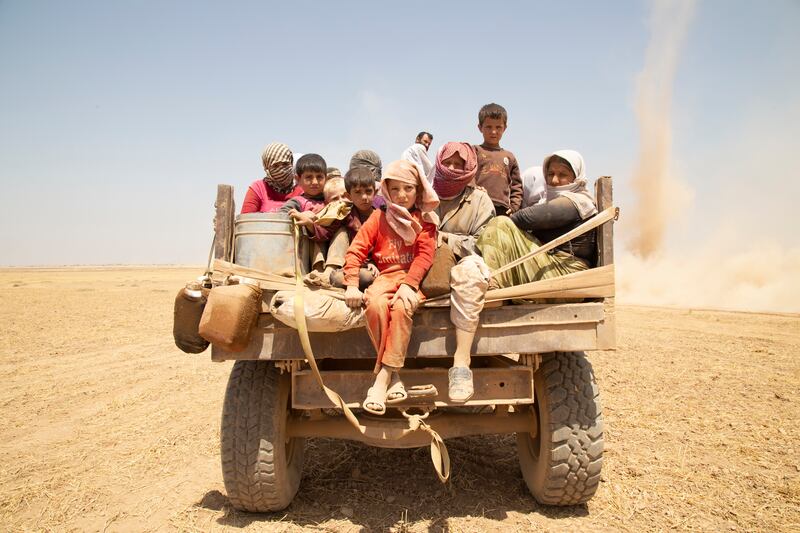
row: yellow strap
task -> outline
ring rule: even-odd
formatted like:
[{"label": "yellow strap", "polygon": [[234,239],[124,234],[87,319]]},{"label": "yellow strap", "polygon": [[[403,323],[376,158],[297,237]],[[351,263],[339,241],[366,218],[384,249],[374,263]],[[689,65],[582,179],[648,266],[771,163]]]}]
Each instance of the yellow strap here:
[{"label": "yellow strap", "polygon": [[[294,302],[294,311],[297,328],[300,339],[306,358],[319,385],[333,404],[339,406],[350,423],[362,434],[367,434],[368,428],[360,423],[355,415],[340,395],[325,385],[312,351],[305,318],[304,301],[304,286],[298,250],[299,244],[299,227],[294,224],[296,288]],[[423,430],[431,435],[431,456],[437,475],[442,482],[446,482],[450,475],[450,463],[448,451],[442,438],[436,431],[423,421],[419,415],[412,415],[409,419],[409,431]],[[402,437],[406,432],[402,432],[397,438]],[[374,438],[378,435],[369,435]],[[387,439],[384,434],[382,438]]]}]

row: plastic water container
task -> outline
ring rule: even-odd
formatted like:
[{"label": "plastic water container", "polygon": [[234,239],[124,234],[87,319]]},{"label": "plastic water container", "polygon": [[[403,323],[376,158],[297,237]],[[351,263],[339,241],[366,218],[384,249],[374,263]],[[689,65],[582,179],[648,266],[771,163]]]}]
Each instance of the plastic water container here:
[{"label": "plastic water container", "polygon": [[233,239],[234,257],[233,262],[239,265],[285,276],[294,276],[295,268],[295,253],[291,219],[287,215],[280,213],[248,213],[237,216],[234,222],[234,235]]}]

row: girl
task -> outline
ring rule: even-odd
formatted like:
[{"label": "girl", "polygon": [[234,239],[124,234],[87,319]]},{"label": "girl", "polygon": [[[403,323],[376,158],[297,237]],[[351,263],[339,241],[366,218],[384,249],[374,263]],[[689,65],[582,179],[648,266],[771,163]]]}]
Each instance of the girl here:
[{"label": "girl", "polygon": [[[381,187],[386,203],[385,207],[374,211],[360,229],[347,251],[344,269],[346,290],[345,297],[348,307],[358,307],[366,303],[367,330],[377,354],[375,382],[369,390],[362,406],[368,412],[380,415],[386,412],[386,403],[396,403],[408,397],[397,371],[403,366],[412,326],[412,315],[423,297],[418,286],[432,264],[436,245],[436,229],[439,219],[434,211],[440,202],[427,179],[421,178],[415,165],[407,161],[396,161],[385,167]],[[363,294],[359,289],[359,271],[370,252],[380,274]]]}]

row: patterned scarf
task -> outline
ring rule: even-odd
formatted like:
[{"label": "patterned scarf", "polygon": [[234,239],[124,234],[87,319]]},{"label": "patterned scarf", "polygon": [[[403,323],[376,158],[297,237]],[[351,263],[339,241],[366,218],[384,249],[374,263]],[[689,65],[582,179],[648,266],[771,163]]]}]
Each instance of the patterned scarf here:
[{"label": "patterned scarf", "polygon": [[355,152],[351,158],[349,168],[352,169],[358,167],[368,168],[373,174],[375,181],[380,181],[382,177],[382,163],[378,154],[371,150],[360,150]]},{"label": "patterned scarf", "polygon": [[[436,160],[433,187],[440,199],[451,199],[461,194],[466,187],[474,178],[477,172],[477,155],[475,150],[469,143],[449,142],[440,148]],[[455,170],[444,166],[442,162],[457,153],[465,162],[464,170]]]},{"label": "patterned scarf", "polygon": [[385,177],[381,182],[381,188],[386,204],[386,213],[387,221],[392,229],[401,237],[406,245],[412,245],[423,228],[406,208],[393,203],[390,199],[388,181],[393,180],[416,185],[417,193],[415,205],[421,212],[422,220],[438,226],[440,222],[435,210],[439,203],[439,199],[427,179],[421,178],[419,172],[418,167],[409,161],[401,160],[387,164]]},{"label": "patterned scarf", "polygon": [[262,162],[265,171],[264,182],[277,192],[284,194],[289,192],[293,189],[295,176],[293,166],[293,155],[289,147],[282,143],[272,143],[266,146],[262,154]]}]

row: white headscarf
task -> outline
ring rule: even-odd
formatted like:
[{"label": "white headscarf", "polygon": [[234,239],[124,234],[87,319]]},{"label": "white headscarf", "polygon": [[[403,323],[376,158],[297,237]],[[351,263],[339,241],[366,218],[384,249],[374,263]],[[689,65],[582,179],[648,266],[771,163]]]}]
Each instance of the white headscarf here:
[{"label": "white headscarf", "polygon": [[576,207],[582,220],[588,218],[598,212],[595,200],[593,196],[587,189],[587,183],[584,160],[582,156],[577,151],[571,150],[558,150],[545,157],[542,167],[544,171],[545,179],[547,180],[547,170],[549,161],[553,156],[557,156],[567,161],[570,165],[576,177],[574,182],[568,185],[562,186],[553,186],[547,181],[547,202],[561,196],[568,198]]},{"label": "white headscarf", "polygon": [[401,156],[401,159],[414,163],[417,167],[421,176],[427,179],[428,182],[432,184],[434,175],[434,165],[428,157],[427,150],[424,145],[417,143],[406,149]]},{"label": "white headscarf", "polygon": [[528,207],[534,205],[546,202],[546,185],[542,167],[540,166],[535,166],[527,169],[522,173],[523,193],[522,208]]}]

